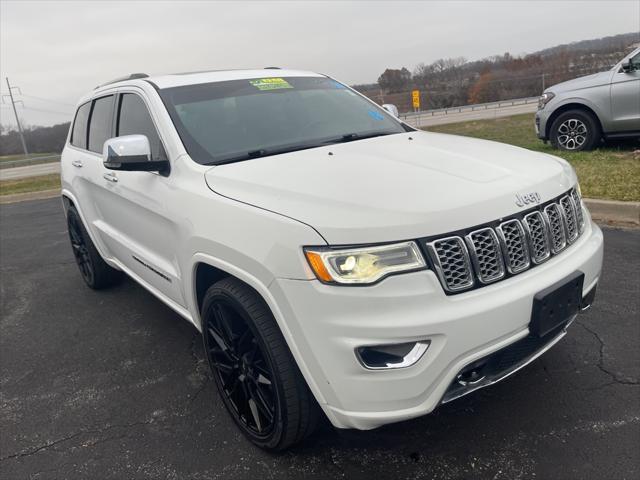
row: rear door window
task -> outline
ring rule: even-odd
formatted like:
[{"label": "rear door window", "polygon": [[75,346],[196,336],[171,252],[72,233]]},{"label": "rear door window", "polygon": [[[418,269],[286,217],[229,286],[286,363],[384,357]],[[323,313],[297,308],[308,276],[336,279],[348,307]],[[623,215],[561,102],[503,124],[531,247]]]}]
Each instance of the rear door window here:
[{"label": "rear door window", "polygon": [[102,153],[104,142],[111,137],[113,112],[113,95],[111,95],[94,100],[89,123],[88,148],[91,152]]},{"label": "rear door window", "polygon": [[119,107],[117,127],[117,136],[137,134],[145,135],[149,141],[153,160],[166,160],[166,155],[158,133],[152,120],[148,110],[143,100],[136,94],[125,93],[121,95]]},{"label": "rear door window", "polygon": [[87,145],[87,132],[88,120],[91,107],[91,102],[87,102],[78,108],[75,118],[70,143],[79,148],[86,149]]}]

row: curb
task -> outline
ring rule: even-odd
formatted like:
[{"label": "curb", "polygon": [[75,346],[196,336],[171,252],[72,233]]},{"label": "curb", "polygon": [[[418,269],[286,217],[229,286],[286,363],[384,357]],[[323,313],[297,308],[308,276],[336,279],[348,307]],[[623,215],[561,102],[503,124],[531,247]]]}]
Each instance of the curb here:
[{"label": "curb", "polygon": [[627,202],[607,200],[590,199],[584,198],[583,201],[590,212],[593,219],[596,221],[615,224],[628,224],[632,226],[640,226],[640,202]]},{"label": "curb", "polygon": [[31,200],[49,199],[50,198],[58,197],[62,194],[60,189],[52,189],[50,190],[45,190],[33,192],[26,192],[14,194],[4,195],[0,195],[0,204],[7,204]]}]

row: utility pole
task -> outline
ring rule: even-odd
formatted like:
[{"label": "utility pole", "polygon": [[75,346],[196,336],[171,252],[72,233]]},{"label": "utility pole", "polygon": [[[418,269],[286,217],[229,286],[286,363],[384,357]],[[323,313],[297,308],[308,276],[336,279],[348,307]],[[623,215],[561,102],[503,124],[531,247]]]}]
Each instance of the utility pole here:
[{"label": "utility pole", "polygon": [[544,92],[545,88],[545,73],[542,73],[542,92]]},{"label": "utility pole", "polygon": [[25,157],[28,157],[29,155],[20,121],[16,110],[15,103],[12,92],[12,88],[17,88],[15,87],[11,87],[8,77],[6,77],[6,81],[15,117],[22,145],[24,151]]}]

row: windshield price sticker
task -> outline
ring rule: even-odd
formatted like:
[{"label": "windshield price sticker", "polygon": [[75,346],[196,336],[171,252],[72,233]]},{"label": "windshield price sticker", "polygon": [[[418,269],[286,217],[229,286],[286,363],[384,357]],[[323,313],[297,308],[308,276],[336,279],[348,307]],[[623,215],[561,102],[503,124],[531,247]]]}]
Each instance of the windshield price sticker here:
[{"label": "windshield price sticker", "polygon": [[293,88],[287,81],[281,78],[262,78],[264,79],[250,80],[249,79],[249,83],[258,89],[263,91],[280,89]]}]

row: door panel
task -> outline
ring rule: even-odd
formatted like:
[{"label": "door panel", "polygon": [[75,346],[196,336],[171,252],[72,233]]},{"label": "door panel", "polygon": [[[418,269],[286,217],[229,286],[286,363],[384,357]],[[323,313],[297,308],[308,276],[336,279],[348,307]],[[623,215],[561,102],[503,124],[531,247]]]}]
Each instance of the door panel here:
[{"label": "door panel", "polygon": [[636,70],[629,72],[617,72],[613,74],[610,93],[611,95],[611,118],[612,118],[610,131],[615,132],[640,130],[640,53],[630,60],[638,66]]},{"label": "door panel", "polygon": [[[93,178],[96,188],[94,194],[97,212],[96,229],[109,249],[120,262],[144,281],[180,306],[185,306],[180,280],[181,276],[176,258],[177,230],[171,211],[167,208],[172,198],[171,178],[149,172],[117,171],[107,169],[101,162]],[[138,94],[124,92],[118,95],[115,108],[116,122],[114,136],[142,134],[149,138],[153,159],[166,157],[162,143],[145,102]]]},{"label": "door panel", "polygon": [[[181,306],[185,305],[180,282],[180,274],[175,256],[177,237],[176,229],[164,202],[157,199],[169,199],[172,191],[167,184],[169,179],[153,173],[145,172],[114,172],[101,166],[98,181],[102,181],[102,186],[96,192],[99,220],[95,225],[101,237],[118,260],[146,282]],[[104,174],[113,176],[118,181],[106,180]]]},{"label": "door panel", "polygon": [[[95,200],[93,194],[95,189],[93,179],[99,167],[99,160],[93,155],[86,151],[71,147],[66,147],[61,159],[61,173],[63,177],[69,181],[71,185],[71,189],[77,200],[80,211],[86,226],[90,232],[93,240],[96,242],[96,232],[91,228],[96,216]],[[102,253],[108,256],[109,254],[98,240],[98,247]]]}]

